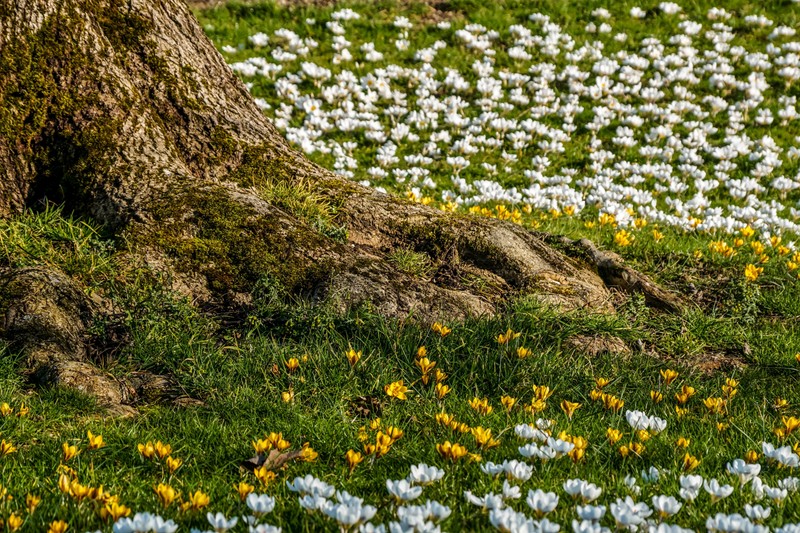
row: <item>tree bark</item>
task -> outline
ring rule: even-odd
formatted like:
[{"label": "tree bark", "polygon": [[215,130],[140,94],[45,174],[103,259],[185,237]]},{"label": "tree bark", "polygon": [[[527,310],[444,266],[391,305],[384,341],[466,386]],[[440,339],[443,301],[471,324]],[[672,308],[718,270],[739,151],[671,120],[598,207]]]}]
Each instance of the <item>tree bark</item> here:
[{"label": "tree bark", "polygon": [[[176,286],[196,300],[224,308],[246,304],[254,285],[265,278],[281,285],[288,293],[336,302],[343,310],[369,301],[385,316],[458,319],[494,313],[509,297],[527,292],[562,308],[613,311],[612,298],[603,276],[620,289],[645,292],[650,303],[675,311],[681,302],[632,270],[625,272],[635,283],[620,282],[619,270],[606,265],[598,271],[598,255],[585,252],[569,255],[575,246],[547,244],[547,239],[507,222],[449,214],[382,194],[342,179],[312,163],[288,145],[254,103],[246,89],[227,66],[182,0],[0,0],[0,217],[14,216],[43,199],[64,204],[73,212],[92,218],[113,232],[128,251],[175,275]],[[277,185],[298,188],[336,207],[336,224],[346,228],[346,237],[326,235],[289,208],[268,200],[264,190]],[[404,248],[429,256],[433,272],[425,277],[402,272],[390,258]]]}]

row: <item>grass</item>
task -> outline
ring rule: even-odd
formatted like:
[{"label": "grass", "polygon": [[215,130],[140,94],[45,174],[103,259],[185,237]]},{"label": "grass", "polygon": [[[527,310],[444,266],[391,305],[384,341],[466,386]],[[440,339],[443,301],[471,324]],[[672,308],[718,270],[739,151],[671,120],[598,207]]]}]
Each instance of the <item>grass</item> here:
[{"label": "grass", "polygon": [[400,271],[413,276],[425,278],[429,276],[432,270],[432,266],[430,258],[425,254],[406,249],[399,249],[389,253],[388,260],[397,267]]},{"label": "grass", "polygon": [[[579,10],[573,3],[550,0],[533,3],[520,0],[504,0],[497,4],[487,4],[471,0],[448,2],[447,11],[438,11],[421,3],[405,4],[402,9],[390,1],[362,3],[343,2],[326,7],[300,5],[291,9],[282,9],[269,3],[231,3],[199,14],[208,34],[218,46],[233,46],[237,52],[224,54],[231,63],[268,55],[263,48],[250,45],[247,38],[258,32],[269,34],[280,28],[292,29],[302,38],[311,38],[321,44],[306,56],[284,65],[283,73],[296,71],[301,62],[308,61],[328,67],[334,76],[346,68],[359,76],[389,65],[416,68],[420,63],[414,60],[414,51],[431,46],[469,23],[482,24],[488,28],[502,30],[498,49],[510,47],[513,40],[507,34],[507,28],[514,24],[528,25],[528,15],[534,12],[546,14],[576,41],[576,47],[600,38],[604,43],[606,56],[621,50],[636,50],[635,44],[645,37],[673,35],[677,19],[656,16],[654,9],[644,23],[628,16],[629,8],[643,4],[637,1],[606,2],[599,0],[580,1]],[[330,35],[324,24],[336,9],[355,6],[362,18],[346,22],[347,36],[355,50],[361,43],[375,42],[385,58],[377,63],[352,62],[335,65],[330,59],[334,52],[330,43]],[[491,149],[478,154],[460,175],[468,180],[490,178],[479,163],[493,163],[499,168],[506,165],[512,169],[499,179],[505,187],[530,185],[522,173],[532,156],[541,152],[529,148],[521,151],[519,161],[506,164]],[[727,10],[738,15],[763,14],[783,25],[793,26],[800,16],[797,9],[782,1],[762,3],[740,0],[724,2]],[[353,156],[361,164],[354,171],[355,179],[371,181],[375,185],[396,189],[397,185],[391,178],[373,179],[365,173],[374,157],[376,145],[365,143],[361,132],[333,131],[326,134],[325,139],[341,143],[355,141],[361,144]],[[590,163],[588,145],[591,135],[580,129],[572,134],[566,153],[549,153],[553,168],[570,167],[584,170]],[[456,69],[474,84],[478,77],[470,66],[481,57],[452,42],[436,56],[435,65]],[[608,8],[612,15],[613,33],[626,33],[627,39],[622,43],[583,31],[587,22],[596,21],[589,14],[597,7]],[[262,99],[276,109],[286,101],[279,96],[274,78],[257,76],[246,78],[253,95]],[[769,29],[747,29],[736,19],[732,44],[763,50],[763,40]],[[754,125],[747,133],[754,139],[770,134],[782,144],[790,144],[800,131],[796,122],[781,128]],[[398,51],[392,44],[398,33],[392,22],[399,13],[426,31],[410,31],[408,51]],[[453,186],[448,182],[452,170],[438,159],[430,166],[433,179],[442,190]],[[703,21],[712,1],[685,2],[683,13],[688,19]],[[776,112],[779,95],[796,95],[796,86],[783,91],[767,91],[764,106]],[[520,71],[523,67],[499,53],[495,68]],[[310,153],[312,160],[330,168],[336,160],[331,153]],[[422,143],[402,142],[399,155],[421,154]],[[499,113],[506,118],[523,120],[528,116],[524,108]],[[725,113],[707,119],[720,130],[714,138],[723,136]],[[453,29],[441,30],[432,25],[432,19],[450,19]],[[290,127],[300,127],[306,114],[297,111],[288,122]],[[695,86],[691,88],[700,97],[718,93],[707,86]],[[628,162],[642,160],[635,150],[619,150]],[[557,60],[538,54],[532,62],[553,62],[561,68],[563,57]],[[312,82],[306,81],[299,84],[302,94],[314,94]],[[726,206],[731,200],[719,198],[712,190],[708,197]],[[675,133],[684,135],[689,132],[680,124],[675,124]],[[467,101],[475,97],[475,90],[469,90],[462,95]],[[417,97],[409,90],[409,103],[412,108]],[[306,19],[319,20],[315,25],[299,24]],[[592,113],[588,106],[575,122]],[[797,171],[794,163],[781,172]],[[800,199],[795,191],[790,193],[790,199]],[[713,165],[702,166],[712,175]],[[551,117],[546,117],[541,120],[550,126]],[[467,117],[479,114],[466,110]],[[666,99],[673,95],[667,87]],[[665,206],[659,198],[659,208]],[[768,81],[775,82],[770,73]]]},{"label": "grass", "polygon": [[300,219],[304,220],[322,234],[340,241],[346,241],[346,228],[335,223],[337,209],[330,200],[314,192],[310,183],[299,179],[293,183],[287,183],[273,179],[259,189],[260,196],[273,204],[286,210]]},{"label": "grass", "polygon": [[[211,497],[210,509],[236,516],[247,511],[232,486],[244,479],[280,502],[267,521],[293,531],[331,528],[330,520],[303,512],[283,482],[309,472],[382,508],[375,521],[391,519],[383,480],[404,478],[410,465],[424,462],[444,468],[445,479],[425,490],[424,498],[437,499],[455,511],[443,526],[452,530],[488,528],[484,515],[460,495],[466,488],[477,494],[499,490],[501,484],[465,460],[452,464],[438,456],[436,443],[458,441],[488,462],[516,456],[522,441],[513,435],[513,425],[544,417],[556,420],[555,430],[583,436],[590,442],[584,458],[576,464],[565,458],[536,468],[535,480],[522,484],[523,489],[538,487],[559,492],[564,479],[579,477],[601,484],[608,496],[629,494],[623,479],[653,465],[670,470],[658,484],[642,486],[644,495],[676,492],[684,451],[674,444],[681,435],[692,440],[687,451],[702,460],[696,473],[728,479],[725,463],[775,438],[771,430],[781,426],[781,416],[796,415],[800,389],[799,337],[794,319],[748,311],[748,306],[726,306],[717,313],[692,311],[678,317],[651,311],[634,299],[613,316],[558,313],[527,300],[512,302],[501,317],[456,324],[446,338],[419,324],[389,322],[365,310],[341,317],[323,308],[285,307],[279,321],[265,322],[276,310],[263,308],[251,317],[249,329],[217,330],[185,304],[163,295],[154,297],[143,314],[126,319],[132,341],[115,364],[114,373],[144,368],[172,374],[186,393],[204,405],[181,409],[166,405],[141,405],[141,415],[131,420],[106,419],[86,396],[56,388],[32,393],[19,373],[16,355],[6,347],[0,374],[0,398],[17,410],[23,402],[31,411],[25,417],[0,417],[1,436],[19,448],[1,460],[4,486],[15,499],[3,502],[3,513],[22,512],[27,492],[44,497],[41,506],[27,518],[27,530],[42,530],[55,518],[67,520],[75,530],[101,527],[99,504],[62,495],[57,486],[62,443],[76,444],[82,452],[66,463],[83,484],[102,487],[132,509],[157,511],[186,525],[203,526],[203,512],[161,509],[152,486],[167,482],[183,494],[200,489]],[[589,397],[597,377],[612,379],[604,390],[625,400],[625,409],[640,409],[668,420],[667,431],[648,440],[642,457],[624,457],[604,437],[609,426],[623,431],[626,443],[632,437],[622,414],[608,411]],[[313,463],[292,462],[265,488],[239,464],[254,454],[251,441],[279,431],[296,448],[307,442],[320,455]],[[29,250],[48,247],[33,230],[46,221],[75,237],[58,260],[68,266],[77,257],[108,253],[95,228],[51,210],[12,221],[32,229],[22,244]],[[367,460],[350,473],[344,460],[345,451],[362,449],[358,430],[380,419],[380,427],[397,426],[405,433],[383,457]],[[616,336],[634,349],[631,355],[602,354],[589,358],[567,342],[576,335]],[[708,512],[738,512],[747,498],[738,492],[711,507],[704,495],[678,517],[682,525],[700,525]],[[502,443],[496,449],[479,450],[472,436],[438,425],[436,415],[444,411],[472,427],[491,428]],[[157,461],[143,459],[136,444],[158,440],[167,441],[184,464],[173,476]],[[422,345],[453,391],[437,400],[432,379],[423,385],[415,360]],[[720,396],[727,377],[738,380],[738,391],[725,414],[709,414],[701,399]],[[752,305],[782,307],[794,296],[767,286],[750,289]],[[533,385],[546,385],[555,391],[543,412],[534,416],[521,407],[531,402]],[[698,388],[685,417],[676,417],[674,395],[684,383]],[[771,525],[800,519],[800,506],[793,497],[774,511]],[[411,388],[406,402],[386,397],[383,386],[401,379]],[[723,368],[710,374],[697,370],[696,363],[713,354],[723,354]],[[468,404],[474,398],[487,398],[494,409],[488,416],[477,413]],[[86,430],[103,435],[106,447],[86,451]],[[771,484],[791,472],[766,465],[762,477]],[[558,407],[562,399],[582,403],[570,421]],[[562,503],[550,519],[563,524],[571,520],[569,506]],[[510,328],[521,335],[507,345],[498,344],[497,336]],[[671,368],[681,375],[667,386],[658,371]],[[518,399],[517,405],[507,413],[499,401],[504,394]],[[345,355],[350,347],[363,353],[353,368]],[[5,253],[0,259],[3,265],[30,256]],[[778,395],[789,400],[788,408],[772,408]],[[661,391],[666,399],[655,405],[649,391]],[[290,373],[285,362],[298,357],[300,367]],[[519,359],[516,348],[530,348],[532,355]],[[294,399],[285,403],[280,393],[292,391]]]},{"label": "grass", "polygon": [[[549,518],[567,528],[575,515],[561,485],[568,478],[584,478],[603,487],[602,504],[633,493],[624,477],[637,477],[642,502],[657,494],[677,495],[686,452],[701,460],[694,473],[736,484],[724,465],[751,450],[761,453],[761,441],[778,442],[774,429],[784,427],[784,417],[800,416],[800,284],[775,253],[756,282],[745,282],[742,269],[760,258],[747,240],[731,258],[710,249],[722,235],[662,228],[657,240],[648,226],[632,230],[634,242],[619,248],[613,224],[586,226],[598,216],[591,209],[582,218],[543,212],[520,212],[520,222],[537,230],[593,239],[691,300],[685,313],[671,316],[649,309],[636,297],[623,302],[615,316],[557,312],[526,298],[509,301],[500,316],[454,324],[446,337],[424,324],[385,320],[366,307],[341,316],[331,308],[284,300],[280,289],[266,279],[255,292],[253,311],[241,325],[222,327],[161,286],[145,268],[125,267],[117,247],[89,220],[77,219],[50,205],[15,219],[0,222],[0,267],[50,266],[60,268],[126,310],[120,321],[130,341],[105,370],[118,376],[142,369],[173,375],[182,393],[203,403],[189,407],[143,404],[134,419],[110,419],[84,394],[56,388],[35,391],[20,372],[25,363],[10,345],[0,344],[0,399],[13,410],[0,418],[0,437],[18,449],[0,458],[0,483],[10,497],[0,501],[0,519],[15,513],[25,518],[23,531],[45,531],[53,519],[67,520],[71,531],[111,528],[99,515],[106,502],[76,497],[59,490],[59,474],[108,492],[134,511],[153,511],[189,527],[207,528],[205,510],[239,516],[249,513],[232,486],[243,481],[278,499],[276,509],[264,520],[290,531],[336,530],[333,520],[303,511],[285,482],[310,473],[379,507],[374,523],[395,519],[384,481],[406,477],[410,466],[422,462],[442,467],[446,477],[424,490],[421,500],[435,499],[454,509],[443,530],[465,531],[490,529],[486,514],[465,501],[462,492],[501,492],[502,482],[481,472],[475,457],[448,462],[437,451],[437,443],[460,442],[482,463],[520,457],[513,426],[541,418],[555,420],[554,432],[587,438],[585,457],[534,463],[534,477],[519,486],[556,491],[563,500]],[[331,8],[234,4],[199,14],[210,36],[220,45],[242,43],[252,32],[294,27],[307,16],[325,20]],[[318,455],[313,462],[292,461],[265,485],[241,464],[254,455],[252,441],[279,431],[295,450],[307,443]],[[336,235],[335,208],[318,200],[308,187],[276,187],[263,192],[277,204]],[[450,1],[457,25],[468,19],[493,27],[515,23],[530,11],[524,2]],[[400,10],[419,23],[431,14],[424,6],[383,1],[360,6],[361,21],[353,24],[361,39],[379,40]],[[742,512],[750,491],[741,490],[713,505],[705,492],[671,521],[700,530],[709,514]],[[344,458],[348,450],[361,451],[391,425],[404,431],[383,457],[371,456],[351,471]],[[198,489],[210,496],[208,508],[180,511],[178,501],[163,509],[152,487],[168,483],[185,499]],[[631,432],[623,413],[635,408],[667,420],[667,430],[646,439]],[[577,335],[621,338],[630,354],[601,353],[590,357],[571,342]],[[761,11],[791,25],[798,15],[776,1],[762,4],[732,0],[725,7],[742,12]],[[161,440],[184,465],[171,474],[162,462],[141,456],[137,444]],[[490,428],[499,446],[481,450],[474,436],[436,422],[442,412],[470,427]],[[406,249],[391,258],[402,271],[425,277],[432,268],[427,257]],[[568,29],[584,25],[567,3],[547,0],[536,5]],[[774,507],[769,526],[800,521],[800,499],[794,494]],[[422,345],[451,392],[438,399],[433,370],[424,384],[418,354]],[[606,409],[591,397],[598,377],[611,380],[602,390],[625,401],[621,413]],[[795,472],[761,458],[763,480],[771,486]],[[723,396],[731,378],[737,391],[720,413],[711,413],[702,400]],[[554,391],[540,412],[527,412],[534,398],[534,384]],[[680,417],[675,394],[686,384],[697,389]],[[388,397],[384,387],[400,380],[409,388],[407,400]],[[653,465],[664,471],[656,484],[644,484],[639,473]],[[86,430],[103,435],[105,447],[88,451]],[[643,440],[644,452],[622,457],[620,445]],[[493,412],[481,415],[469,405],[474,398],[487,398]],[[618,28],[631,32],[667,32],[657,18],[650,27]],[[437,33],[414,32],[415,46],[431,45]],[[42,502],[32,514],[25,509],[26,494],[42,496]],[[570,420],[559,406],[564,400],[582,404]],[[621,430],[624,438],[613,446],[606,437],[608,428]],[[698,1],[683,6],[692,14],[704,11],[710,3]],[[63,443],[79,446],[80,454],[65,461]],[[503,207],[487,203],[484,214],[503,217]],[[660,371],[677,370],[678,378],[668,385]],[[798,448],[797,430],[780,441]],[[506,344],[497,340],[509,330],[520,335]],[[614,13],[624,13],[634,3],[614,3]],[[346,355],[351,349],[362,353],[353,366]],[[501,403],[504,395],[517,401],[509,411]],[[686,450],[676,445],[679,436],[691,440]],[[267,83],[257,91],[268,98],[272,87]],[[452,49],[452,62],[466,62]],[[527,357],[518,356],[520,347],[531,351]],[[583,9],[606,4],[592,0]]]}]

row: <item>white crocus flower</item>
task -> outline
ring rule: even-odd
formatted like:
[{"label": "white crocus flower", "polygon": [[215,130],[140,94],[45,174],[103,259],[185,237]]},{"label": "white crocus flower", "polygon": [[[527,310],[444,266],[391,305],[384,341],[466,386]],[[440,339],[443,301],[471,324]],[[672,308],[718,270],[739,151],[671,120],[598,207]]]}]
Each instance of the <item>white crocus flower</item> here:
[{"label": "white crocus flower", "polygon": [[704,480],[702,476],[698,475],[680,475],[679,481],[681,488],[694,492],[698,492],[703,485]]},{"label": "white crocus flower", "polygon": [[684,528],[678,525],[671,524],[660,523],[656,525],[650,524],[647,529],[648,533],[694,533],[696,530]]},{"label": "white crocus flower", "polygon": [[641,479],[647,483],[656,483],[660,478],[660,471],[652,465],[647,471],[643,470],[641,472]]},{"label": "white crocus flower", "polygon": [[213,514],[209,511],[206,516],[207,520],[216,533],[225,533],[236,526],[238,522],[238,517],[234,517],[230,519],[220,512]]},{"label": "white crocus flower", "polygon": [[540,489],[529,490],[526,502],[530,508],[534,510],[540,517],[551,512],[555,509],[559,501],[559,497],[553,492],[545,492]]},{"label": "white crocus flower", "polygon": [[594,484],[581,479],[569,479],[562,485],[566,493],[574,498],[580,498],[584,503],[588,503],[594,501],[602,494],[602,490]]},{"label": "white crocus flower", "polygon": [[495,528],[501,531],[533,531],[536,526],[536,522],[522,513],[517,512],[509,508],[496,508],[489,511],[489,521]]},{"label": "white crocus flower", "polygon": [[791,524],[786,524],[781,527],[776,528],[774,531],[776,533],[800,533],[800,523],[795,523]]},{"label": "white crocus flower", "polygon": [[722,532],[745,531],[755,533],[768,533],[770,529],[754,524],[752,524],[748,518],[744,517],[737,513],[726,515],[721,512],[712,517],[708,517],[706,524],[706,529],[711,532]]},{"label": "white crocus flower", "polygon": [[730,496],[733,492],[733,487],[727,484],[723,485],[716,479],[714,477],[713,479],[704,481],[703,486],[705,490],[711,497],[712,503]]},{"label": "white crocus flower", "polygon": [[578,505],[576,508],[576,513],[582,521],[593,521],[598,522],[605,516],[607,509],[605,506],[600,506],[586,505],[582,506]]},{"label": "white crocus flower", "polygon": [[489,475],[494,476],[501,474],[505,471],[505,464],[497,464],[490,461],[487,461],[480,466],[481,471]]},{"label": "white crocus flower", "polygon": [[368,505],[362,505],[360,499],[351,500],[329,505],[323,511],[326,515],[335,520],[344,528],[351,528],[357,524],[365,522],[369,520],[376,514],[377,510],[375,507]]},{"label": "white crocus flower", "polygon": [[562,485],[565,492],[570,496],[574,498],[578,498],[580,494],[580,490],[586,482],[581,479],[568,479]]},{"label": "white crocus flower", "polygon": [[778,487],[786,489],[789,493],[793,493],[797,492],[800,487],[800,480],[796,477],[788,477],[778,481]]},{"label": "white crocus flower", "polygon": [[661,495],[652,497],[652,503],[654,508],[662,518],[665,518],[673,515],[680,511],[682,504],[677,499],[672,496]]},{"label": "white crocus flower", "polygon": [[258,495],[254,493],[249,493],[246,499],[246,504],[256,516],[262,516],[271,512],[274,508],[276,503],[275,499],[265,494]]},{"label": "white crocus flower", "polygon": [[[519,424],[514,427],[514,431],[520,438],[542,442],[546,441],[549,435],[540,429],[532,426],[529,424]],[[461,168],[464,168],[470,164],[465,158],[464,162],[468,164]],[[464,158],[452,158],[453,159],[462,159]],[[462,164],[459,160],[458,164]],[[448,158],[449,162],[451,158]]]},{"label": "white crocus flower", "polygon": [[539,451],[539,446],[534,443],[530,443],[525,445],[518,448],[518,452],[524,457],[530,458],[534,457],[538,457]]},{"label": "white crocus flower", "polygon": [[178,530],[178,525],[171,520],[164,520],[161,516],[143,512],[145,513],[136,513],[133,518],[121,518],[115,522],[112,528],[113,533],[173,533]]},{"label": "white crocus flower", "polygon": [[752,520],[757,521],[762,521],[768,519],[771,514],[771,508],[759,505],[755,505],[745,504],[745,512],[748,517]]},{"label": "white crocus flower", "polygon": [[777,487],[765,487],[765,491],[766,497],[770,499],[774,502],[779,505],[786,499],[788,495],[788,491],[785,489]]},{"label": "white crocus flower", "polygon": [[610,533],[611,530],[607,528],[602,526],[598,523],[593,521],[587,520],[577,521],[579,520],[572,520],[572,529],[573,533]]},{"label": "white crocus flower", "polygon": [[755,477],[752,481],[750,488],[751,492],[753,496],[756,500],[762,500],[765,496],[765,490],[767,487],[759,477]]},{"label": "white crocus flower", "polygon": [[627,410],[625,414],[628,424],[635,430],[647,430],[650,426],[650,418],[646,414],[642,412],[637,410],[633,411]]},{"label": "white crocus flower", "polygon": [[652,415],[649,419],[649,429],[651,433],[657,434],[665,430],[667,425],[666,420],[660,418]]},{"label": "white crocus flower", "polygon": [[482,497],[475,496],[471,491],[464,491],[464,496],[467,501],[472,504],[487,510],[496,509],[502,509],[505,505],[502,496],[493,493],[489,493]]},{"label": "white crocus flower", "polygon": [[282,533],[282,529],[283,528],[267,524],[260,524],[256,525],[251,525],[248,529],[249,533]]},{"label": "white crocus flower", "polygon": [[738,458],[726,464],[727,471],[732,474],[738,477],[739,480],[742,485],[746,484],[756,477],[757,477],[761,470],[761,465],[756,463],[752,464],[749,464],[743,460]]},{"label": "white crocus flower", "polygon": [[547,445],[555,452],[557,456],[565,455],[569,453],[574,449],[575,445],[570,442],[564,441],[560,439],[549,437],[547,441]]},{"label": "white crocus flower", "polygon": [[647,517],[651,515],[652,511],[647,505],[642,502],[637,503],[629,496],[623,500],[618,498],[615,502],[610,505],[610,511],[615,520],[618,528],[627,528],[636,527],[644,523]]},{"label": "white crocus flower", "polygon": [[408,480],[403,479],[401,480],[386,480],[386,487],[389,494],[399,501],[409,501],[418,498],[422,493],[422,487],[411,485]]},{"label": "white crocus flower", "polygon": [[427,485],[435,482],[443,478],[444,474],[444,470],[422,463],[420,464],[411,466],[411,472],[407,478],[409,482],[421,485]]},{"label": "white crocus flower", "polygon": [[325,498],[331,497],[335,491],[335,487],[324,482],[309,474],[304,477],[296,477],[291,484],[287,480],[287,486],[291,491],[318,496]]},{"label": "white crocus flower", "polygon": [[502,495],[505,500],[512,499],[517,499],[521,498],[521,491],[520,487],[509,484],[508,480],[504,480],[502,490]]},{"label": "white crocus flower", "polygon": [[637,496],[641,493],[641,487],[638,486],[636,478],[627,474],[623,481],[626,486],[631,493]]},{"label": "white crocus flower", "polygon": [[508,478],[525,482],[532,477],[533,471],[533,467],[527,463],[515,460],[507,460],[503,462],[504,467],[503,470]]},{"label": "white crocus flower", "polygon": [[320,511],[324,510],[331,502],[326,498],[319,495],[307,494],[298,498],[300,505],[309,512]]}]

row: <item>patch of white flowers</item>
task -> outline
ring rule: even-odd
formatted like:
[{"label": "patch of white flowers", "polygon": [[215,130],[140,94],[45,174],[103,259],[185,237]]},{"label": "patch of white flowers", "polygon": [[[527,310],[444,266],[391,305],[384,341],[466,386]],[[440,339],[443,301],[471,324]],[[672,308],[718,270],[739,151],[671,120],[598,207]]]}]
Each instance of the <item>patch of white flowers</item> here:
[{"label": "patch of white flowers", "polygon": [[[795,191],[800,188],[800,139],[786,133],[796,131],[797,99],[787,91],[800,77],[800,41],[793,40],[797,31],[760,15],[736,16],[722,8],[710,8],[704,20],[689,20],[678,3],[664,2],[615,14],[635,20],[655,16],[674,26],[667,39],[649,36],[636,40],[614,31],[615,15],[605,9],[593,10],[585,35],[568,34],[546,14],[532,13],[527,23],[501,28],[444,23],[425,29],[440,38],[427,48],[412,49],[410,37],[415,25],[405,17],[398,17],[386,31],[398,33],[395,39],[358,43],[348,36],[348,25],[361,17],[350,8],[334,12],[324,26],[327,37],[318,41],[285,29],[250,36],[246,45],[222,47],[229,54],[250,46],[249,59],[232,63],[232,68],[274,102],[258,101],[281,131],[304,152],[326,158],[336,173],[382,189],[401,190],[418,199],[427,196],[462,206],[497,201],[580,214],[586,208],[609,214],[623,227],[640,218],[670,226],[731,232],[748,225],[767,235],[798,232],[800,212]],[[453,48],[468,59],[469,68],[453,69],[441,51]],[[740,45],[736,35],[748,35]]]},{"label": "patch of white flowers", "polygon": [[[654,488],[649,500],[639,500],[642,491],[633,475],[626,477],[624,485],[630,494],[623,497],[608,495],[608,504],[597,503],[605,491],[595,483],[579,478],[566,479],[562,486],[564,498],[557,491],[538,488],[529,488],[524,498],[520,484],[529,482],[536,466],[510,459],[499,465],[487,461],[480,468],[490,475],[506,475],[500,493],[488,492],[480,497],[467,489],[463,494],[466,501],[486,512],[489,523],[497,530],[511,532],[558,532],[565,528],[547,517],[557,510],[572,507],[571,530],[576,533],[607,532],[621,530],[671,533],[693,531],[668,522],[680,518],[685,507],[690,506],[703,490],[713,502],[729,497],[738,490],[746,501],[741,513],[716,513],[706,518],[705,525],[709,532],[770,532],[763,523],[771,517],[774,506],[779,507],[800,489],[800,479],[790,476],[777,481],[775,488],[767,486],[759,476],[763,465],[735,459],[727,464],[726,471],[733,481],[731,485],[717,479],[705,479],[699,475],[681,475],[651,467],[641,473],[641,482]],[[296,478],[287,484],[289,490],[300,494],[297,504],[310,513],[318,513],[335,523],[341,531],[357,531],[366,533],[421,532],[438,532],[443,529],[441,523],[451,516],[453,509],[429,498],[423,503],[409,503],[421,497],[425,487],[442,480],[445,472],[434,466],[419,464],[413,466],[407,479],[385,481],[395,519],[386,524],[373,524],[378,508],[311,475]],[[245,524],[250,533],[281,533],[281,528],[259,522],[276,507],[276,499],[268,495],[251,493],[245,501],[253,515],[230,518],[221,513],[206,513],[211,532],[235,531],[238,524]],[[132,518],[121,518],[113,526],[113,533],[173,533],[179,529],[174,522],[149,513],[138,513]],[[678,496],[659,493],[660,482],[677,478],[680,488]],[[780,449],[764,442],[765,456],[779,467]],[[785,524],[773,531],[784,533],[800,531],[800,524]],[[525,475],[511,475],[515,472],[526,471]],[[191,533],[205,533],[193,528]]]}]

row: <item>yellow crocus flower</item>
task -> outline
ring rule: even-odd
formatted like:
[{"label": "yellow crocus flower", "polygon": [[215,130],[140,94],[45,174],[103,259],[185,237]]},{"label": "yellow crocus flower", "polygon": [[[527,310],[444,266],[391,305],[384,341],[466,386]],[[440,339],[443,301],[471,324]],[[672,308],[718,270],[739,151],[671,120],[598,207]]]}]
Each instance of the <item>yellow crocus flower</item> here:
[{"label": "yellow crocus flower", "polygon": [[189,493],[187,504],[188,502],[193,510],[198,510],[209,505],[210,499],[208,495],[204,493],[200,490],[198,490],[193,493]]},{"label": "yellow crocus flower", "polygon": [[287,369],[290,373],[295,371],[300,365],[299,359],[295,357],[290,357],[285,363]]},{"label": "yellow crocus flower", "polygon": [[253,472],[257,480],[263,485],[267,485],[276,479],[277,475],[272,471],[268,469],[266,465],[262,465],[261,467],[256,468]]},{"label": "yellow crocus flower", "polygon": [[744,274],[746,280],[752,282],[756,281],[759,276],[763,273],[764,267],[757,267],[753,264],[749,264],[745,267]]},{"label": "yellow crocus flower", "polygon": [[29,514],[31,514],[34,512],[41,502],[41,497],[28,493],[25,499],[26,508]]},{"label": "yellow crocus flower", "polygon": [[139,443],[137,446],[139,453],[144,457],[148,459],[153,458],[156,452],[154,447],[152,443],[148,441],[146,444]]},{"label": "yellow crocus flower", "polygon": [[247,496],[255,490],[254,486],[244,481],[241,481],[233,486],[235,490],[239,496],[241,501],[246,501]]},{"label": "yellow crocus flower", "polygon": [[568,417],[571,420],[576,410],[581,407],[581,403],[566,401],[568,400],[563,400],[560,405],[561,408]]},{"label": "yellow crocus flower", "polygon": [[364,456],[359,452],[357,452],[351,449],[347,452],[345,457],[351,472],[364,460]]},{"label": "yellow crocus flower", "polygon": [[407,396],[406,394],[409,390],[404,384],[404,380],[400,380],[389,384],[384,387],[384,390],[387,396],[401,400],[406,400]]},{"label": "yellow crocus flower", "polygon": [[87,438],[89,442],[88,447],[89,450],[96,450],[102,448],[105,444],[102,435],[94,435],[91,431],[87,431]]},{"label": "yellow crocus flower", "polygon": [[57,520],[50,523],[47,533],[65,533],[68,529],[68,525],[65,521],[61,520]]},{"label": "yellow crocus flower", "polygon": [[508,395],[505,395],[501,397],[501,403],[505,408],[507,412],[510,412],[514,406],[517,402],[517,399]]},{"label": "yellow crocus flower", "polygon": [[8,518],[6,522],[6,525],[10,531],[17,531],[22,525],[24,521],[20,516],[13,512]]},{"label": "yellow crocus flower", "polygon": [[17,451],[17,449],[14,444],[9,441],[2,439],[0,442],[0,456],[4,456],[8,455]]},{"label": "yellow crocus flower", "polygon": [[165,444],[160,441],[157,441],[154,446],[155,452],[159,459],[163,459],[170,455],[172,451],[170,444]]},{"label": "yellow crocus flower", "polygon": [[351,347],[346,354],[347,360],[351,367],[354,367],[358,362],[362,356],[362,351],[356,351]]},{"label": "yellow crocus flower", "polygon": [[66,462],[70,460],[76,456],[79,452],[79,451],[76,445],[70,445],[66,442],[62,444],[62,453],[63,461]]},{"label": "yellow crocus flower", "polygon": [[116,502],[111,502],[106,504],[101,511],[101,516],[105,519],[110,517],[112,521],[116,521],[120,518],[129,516],[132,512],[130,508],[124,505],[120,504]]},{"label": "yellow crocus flower", "polygon": [[693,470],[699,466],[700,461],[697,457],[693,456],[686,452],[683,459],[683,471],[689,471]]},{"label": "yellow crocus flower", "polygon": [[436,395],[437,399],[442,399],[451,391],[451,387],[442,383],[436,383],[435,390]]},{"label": "yellow crocus flower", "polygon": [[159,500],[164,508],[168,507],[179,497],[179,493],[174,488],[166,484],[160,483],[153,488]]},{"label": "yellow crocus flower", "polygon": [[182,460],[179,458],[169,456],[166,460],[166,465],[170,472],[170,474],[174,474],[183,464]]},{"label": "yellow crocus flower", "polygon": [[679,373],[671,369],[663,369],[659,371],[659,372],[666,385],[669,385],[678,377]]}]

